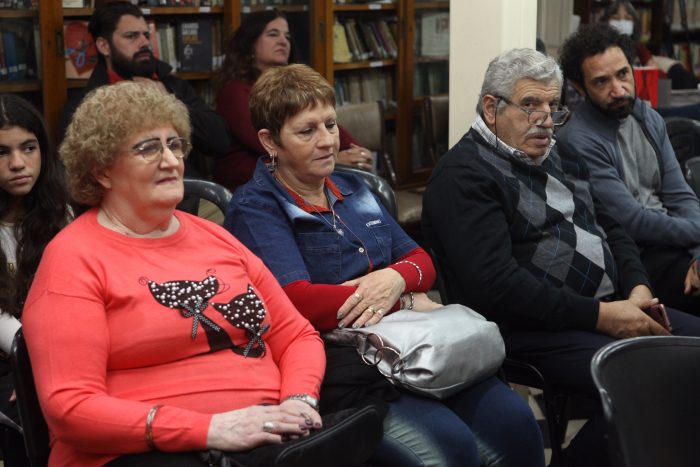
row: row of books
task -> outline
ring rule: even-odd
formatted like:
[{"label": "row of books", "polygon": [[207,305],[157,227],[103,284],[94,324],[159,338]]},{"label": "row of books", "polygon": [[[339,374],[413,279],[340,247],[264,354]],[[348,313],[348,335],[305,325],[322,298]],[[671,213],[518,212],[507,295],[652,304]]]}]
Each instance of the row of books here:
[{"label": "row of books", "polygon": [[0,0],[0,9],[36,9],[38,6],[38,0]]},{"label": "row of books", "polygon": [[23,20],[0,20],[0,80],[6,80],[15,81],[35,79],[40,76],[37,58],[39,54],[39,33],[38,26],[30,19]]},{"label": "row of books", "polygon": [[343,73],[336,75],[334,86],[336,94],[336,101],[338,105],[351,104],[366,102],[382,101],[387,109],[396,107],[396,102],[394,92],[394,87],[393,76],[389,69],[368,69],[370,70],[355,71]]},{"label": "row of books", "polygon": [[341,21],[337,16],[333,26],[333,47],[334,63],[346,63],[355,61],[376,60],[396,58],[398,54],[398,49],[395,38],[396,18],[388,20],[383,19],[368,21],[359,20],[354,17],[345,18]]},{"label": "row of books", "polygon": [[[198,19],[196,20],[183,20],[175,22],[148,22],[151,33],[151,46],[155,57],[171,65],[176,71],[193,72],[207,72],[220,68],[223,61],[223,22],[219,19]],[[87,29],[87,21],[76,21],[64,22],[64,42],[66,76],[70,79],[88,79],[97,62],[97,53],[93,39]]]},{"label": "row of books", "polygon": [[[687,22],[689,29],[700,29],[700,0],[685,0],[686,6],[686,12]],[[682,29],[681,12],[676,0],[676,4],[674,10],[674,15],[671,27],[672,31],[681,31]]]},{"label": "row of books", "polygon": [[413,88],[413,95],[416,97],[428,95],[441,94],[449,92],[449,62],[445,61],[444,62],[422,63],[418,63],[414,69]]},{"label": "row of books", "polygon": [[428,57],[432,57],[443,58],[449,56],[449,28],[450,20],[448,12],[431,12],[415,16],[416,20],[414,40],[414,48],[416,55]]}]

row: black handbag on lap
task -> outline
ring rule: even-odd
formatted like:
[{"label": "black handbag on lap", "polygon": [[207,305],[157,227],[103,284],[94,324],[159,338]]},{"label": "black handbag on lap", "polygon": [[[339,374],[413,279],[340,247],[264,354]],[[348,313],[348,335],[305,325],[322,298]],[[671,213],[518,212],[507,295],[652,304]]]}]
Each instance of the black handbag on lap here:
[{"label": "black handbag on lap", "polygon": [[278,444],[264,445],[246,452],[235,453],[212,450],[202,453],[202,459],[206,465],[220,467],[354,467],[364,464],[373,453],[383,436],[383,416],[376,407],[370,405],[359,408],[346,409],[323,416],[323,428],[311,432],[309,436]]}]

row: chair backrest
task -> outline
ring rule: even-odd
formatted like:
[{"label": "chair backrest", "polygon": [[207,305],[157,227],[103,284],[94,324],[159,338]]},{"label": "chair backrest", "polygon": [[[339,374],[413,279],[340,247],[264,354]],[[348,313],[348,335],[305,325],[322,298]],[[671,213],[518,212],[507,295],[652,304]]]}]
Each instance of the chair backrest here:
[{"label": "chair backrest", "polygon": [[685,173],[686,179],[689,184],[694,191],[696,196],[700,197],[700,156],[698,157],[691,157],[685,161]]},{"label": "chair backrest", "polygon": [[666,117],[665,121],[669,138],[677,158],[684,171],[685,169],[685,164],[688,159],[696,156],[700,156],[700,122],[689,118],[681,117]]},{"label": "chair backrest", "polygon": [[356,104],[347,104],[336,108],[337,119],[338,123],[351,133],[356,140],[364,147],[372,151],[385,152],[385,138],[383,108],[379,101]]},{"label": "chair backrest", "polygon": [[[183,211],[209,219],[219,224],[223,224],[223,218],[232,195],[230,191],[221,185],[210,181],[198,179],[186,179],[184,181],[184,188],[185,196],[182,202],[176,207]],[[200,210],[200,200],[205,200],[214,205],[218,209],[204,209]]]},{"label": "chair backrest", "polygon": [[336,164],[335,171],[338,172],[354,174],[362,179],[369,188],[371,192],[377,196],[392,217],[397,218],[397,205],[394,191],[386,180],[376,174],[364,170],[349,166],[340,164]]},{"label": "chair backrest", "polygon": [[355,104],[346,104],[336,108],[337,121],[342,126],[364,147],[376,153],[378,171],[393,183],[397,181],[391,158],[387,152],[385,123],[384,118],[384,107],[380,101]]},{"label": "chair backrest", "polygon": [[435,162],[447,151],[448,147],[449,115],[449,95],[435,95],[433,96],[427,96],[424,100],[424,121],[423,125],[425,134],[425,143],[432,161]]},{"label": "chair backrest", "polygon": [[605,417],[612,435],[613,453],[618,455],[615,465],[641,467],[663,466],[684,467],[697,466],[700,458],[700,444],[697,437],[700,432],[700,373],[700,337],[663,336],[634,338],[614,342],[600,349],[593,358],[591,365],[593,378],[601,396]]},{"label": "chair backrest", "polygon": [[49,434],[47,425],[40,407],[37,395],[28,352],[21,328],[15,335],[10,352],[10,360],[14,379],[18,410],[22,426],[27,454],[32,467],[39,466],[44,466],[48,465],[49,449]]}]

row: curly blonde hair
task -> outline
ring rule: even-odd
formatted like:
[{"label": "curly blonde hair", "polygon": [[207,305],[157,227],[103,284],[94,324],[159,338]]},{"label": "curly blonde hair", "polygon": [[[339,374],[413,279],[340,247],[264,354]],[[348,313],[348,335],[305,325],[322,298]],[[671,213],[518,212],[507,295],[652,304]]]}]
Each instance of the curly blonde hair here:
[{"label": "curly blonde hair", "polygon": [[164,92],[154,85],[129,81],[124,81],[117,84],[99,87],[88,94],[77,109],[67,130],[65,138],[59,150],[59,154],[66,168],[67,184],[73,199],[80,203],[93,206],[101,203],[104,191],[95,176],[110,168],[114,163],[122,144],[135,134],[165,125],[172,125],[180,137],[190,140],[191,128],[187,107],[173,95]]},{"label": "curly blonde hair", "polygon": [[265,71],[252,87],[250,98],[250,110],[252,124],[256,130],[265,129],[269,130],[274,141],[280,145],[280,131],[287,120],[302,111],[320,105],[335,107],[335,95],[334,88],[315,70],[303,64],[293,64],[285,66],[274,67]]}]

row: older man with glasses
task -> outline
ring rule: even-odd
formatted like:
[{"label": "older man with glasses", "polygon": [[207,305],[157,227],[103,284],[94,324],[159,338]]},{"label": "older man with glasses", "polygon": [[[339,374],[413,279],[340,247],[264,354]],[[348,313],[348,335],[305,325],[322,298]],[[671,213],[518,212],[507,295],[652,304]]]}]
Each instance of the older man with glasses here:
[{"label": "older man with glasses", "polygon": [[478,115],[468,132],[436,165],[424,196],[423,227],[445,273],[445,282],[453,300],[471,306],[499,324],[505,341],[508,355],[535,365],[548,381],[563,390],[589,397],[595,411],[564,452],[568,466],[604,466],[609,464],[598,396],[590,372],[591,357],[600,347],[616,339],[630,336],[679,334],[700,335],[700,319],[664,307],[650,290],[649,281],[633,241],[591,194],[587,169],[579,158],[557,150],[553,129],[567,120],[568,112],[560,106],[562,74],[555,60],[531,49],[512,49],[501,54],[488,65],[477,107]]}]

